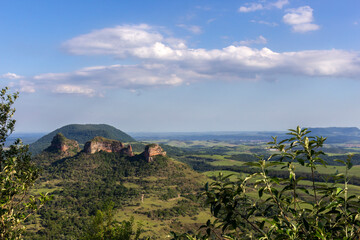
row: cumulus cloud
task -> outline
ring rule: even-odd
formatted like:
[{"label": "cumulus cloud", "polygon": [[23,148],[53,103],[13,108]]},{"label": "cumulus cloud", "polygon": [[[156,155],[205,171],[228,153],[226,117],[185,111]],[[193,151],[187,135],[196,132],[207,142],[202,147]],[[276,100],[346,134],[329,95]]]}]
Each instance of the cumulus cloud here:
[{"label": "cumulus cloud", "polygon": [[0,78],[3,79],[19,79],[23,77],[19,75],[16,75],[18,74],[8,72],[8,73],[0,75]]},{"label": "cumulus cloud", "polygon": [[239,12],[243,12],[248,13],[246,12],[251,12],[264,9],[264,6],[262,4],[258,3],[249,3],[251,4],[247,4],[247,6],[241,6],[238,10]]},{"label": "cumulus cloud", "polygon": [[287,1],[289,0],[278,0],[278,1],[267,3],[247,3],[243,6],[242,6],[237,10],[240,12],[246,13],[248,12],[252,12],[260,10],[269,10],[274,8],[281,9],[290,2]]},{"label": "cumulus cloud", "polygon": [[81,35],[63,43],[63,47],[71,53],[79,55],[86,54],[114,54],[126,57],[129,52],[141,52],[142,49],[152,47],[156,44],[166,40],[161,34],[153,30],[153,28],[145,24],[138,25],[125,25],[112,28],[107,28],[99,30],[96,30],[87,34]]},{"label": "cumulus cloud", "polygon": [[[267,43],[267,39],[264,37],[260,35],[260,36],[255,39],[249,40],[244,40],[237,43],[240,45],[246,45],[246,46],[254,44],[265,44]],[[235,44],[237,44],[236,42]]]},{"label": "cumulus cloud", "polygon": [[271,3],[268,5],[275,7],[279,9],[282,9],[285,5],[289,4],[289,1],[287,0],[278,0],[278,1]]},{"label": "cumulus cloud", "polygon": [[294,32],[298,32],[302,33],[310,31],[314,31],[319,29],[319,26],[313,23],[313,10],[311,7],[307,6],[303,6],[296,9],[287,9],[286,12],[289,12],[283,16],[283,20],[286,24],[291,25]]},{"label": "cumulus cloud", "polygon": [[[329,50],[321,50],[286,52],[275,52],[268,48],[257,49],[242,45],[231,45],[224,48],[218,49],[188,48],[181,39],[171,38],[165,36],[146,25],[147,26],[120,26],[96,31],[71,39],[65,43],[69,53],[87,55],[110,55],[116,58],[125,58],[130,57],[139,63],[131,65],[94,66],[65,73],[46,73],[28,78],[23,83],[24,89],[29,92],[37,90],[44,90],[56,93],[85,95],[86,96],[99,96],[108,90],[117,89],[139,90],[149,88],[168,87],[202,81],[215,80],[220,81],[224,80],[239,81],[248,80],[275,79],[281,75],[352,78],[360,80],[360,53],[333,49]],[[261,36],[257,39],[242,43],[266,43],[266,39]],[[291,21],[301,24],[305,22],[295,18]],[[131,41],[126,40],[131,37]]]},{"label": "cumulus cloud", "polygon": [[200,26],[192,25],[178,24],[177,26],[191,32],[195,34],[201,34],[202,32],[202,30]]}]

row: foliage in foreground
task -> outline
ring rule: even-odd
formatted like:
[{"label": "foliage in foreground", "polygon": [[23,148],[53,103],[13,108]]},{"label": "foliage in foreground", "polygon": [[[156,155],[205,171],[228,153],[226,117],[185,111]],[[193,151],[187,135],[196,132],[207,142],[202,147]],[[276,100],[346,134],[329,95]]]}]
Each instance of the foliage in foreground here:
[{"label": "foliage in foreground", "polygon": [[33,185],[39,174],[39,170],[31,162],[31,157],[28,151],[28,146],[22,145],[19,139],[7,149],[3,148],[7,138],[14,130],[15,121],[12,117],[15,111],[12,106],[18,95],[16,94],[7,94],[8,88],[5,88],[0,91],[0,177],[0,239],[20,239],[24,228],[22,224],[25,220],[47,201],[49,197],[45,195],[37,198],[28,194],[29,190]]},{"label": "foliage in foreground", "polygon": [[[290,137],[279,142],[275,136],[269,144],[271,149],[277,150],[269,158],[260,157],[257,162],[245,163],[258,169],[256,173],[249,175],[244,179],[240,179],[236,182],[230,182],[228,177],[220,175],[216,182],[205,185],[205,195],[215,221],[209,221],[201,227],[202,231],[198,235],[182,234],[173,233],[173,239],[233,239],[356,239],[360,239],[360,198],[354,195],[348,196],[348,184],[349,180],[347,172],[352,166],[350,155],[346,161],[337,160],[346,166],[346,173],[331,176],[336,183],[316,183],[315,178],[316,168],[318,164],[326,165],[322,158],[324,154],[321,149],[326,138],[320,137],[308,137],[310,130],[298,128],[289,130]],[[296,175],[294,163],[296,162],[308,167],[312,178],[310,188],[301,184],[301,178]],[[269,172],[274,165],[281,165],[288,170],[288,178],[270,177]],[[250,190],[256,188],[259,198],[251,197]],[[272,161],[275,157],[279,161]]]},{"label": "foliage in foreground", "polygon": [[114,217],[115,212],[112,205],[109,203],[104,211],[98,210],[95,216],[93,216],[91,223],[88,227],[88,229],[84,240],[105,240],[103,239],[112,240],[138,240],[142,232],[142,228],[141,224],[137,224],[136,231],[134,228],[134,219],[133,217],[128,221],[125,220],[121,222],[116,221]]}]

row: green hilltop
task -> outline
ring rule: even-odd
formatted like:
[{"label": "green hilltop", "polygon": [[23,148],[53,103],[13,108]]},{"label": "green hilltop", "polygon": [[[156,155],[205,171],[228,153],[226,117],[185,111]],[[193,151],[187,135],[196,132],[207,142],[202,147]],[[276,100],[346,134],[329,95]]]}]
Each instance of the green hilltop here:
[{"label": "green hilltop", "polygon": [[70,124],[57,129],[50,133],[44,136],[35,142],[30,145],[29,150],[34,154],[38,154],[50,145],[52,140],[56,134],[61,133],[68,139],[76,140],[81,146],[92,139],[97,136],[100,136],[105,138],[117,140],[123,142],[135,142],[136,140],[127,134],[120,130],[116,128],[109,125],[103,124]]}]

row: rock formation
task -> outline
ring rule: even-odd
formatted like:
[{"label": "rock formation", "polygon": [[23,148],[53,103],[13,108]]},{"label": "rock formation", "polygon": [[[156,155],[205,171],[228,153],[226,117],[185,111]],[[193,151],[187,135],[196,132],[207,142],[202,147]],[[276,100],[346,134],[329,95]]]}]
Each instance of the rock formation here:
[{"label": "rock formation", "polygon": [[145,147],[145,151],[142,153],[144,156],[147,162],[152,162],[153,160],[153,156],[161,155],[162,156],[166,156],[166,152],[157,144],[150,144]]},{"label": "rock formation", "polygon": [[132,149],[132,146],[130,144],[125,148],[123,148],[122,153],[128,156],[132,156],[130,157],[134,156]]},{"label": "rock formation", "polygon": [[74,140],[67,139],[62,133],[57,133],[53,138],[51,144],[45,151],[52,152],[60,153],[63,155],[69,155],[67,156],[73,155],[80,151],[80,148],[78,142]]},{"label": "rock formation", "polygon": [[[84,146],[83,152],[89,154],[93,154],[97,152],[103,151],[111,153],[119,153],[128,156],[133,157],[134,155],[132,148],[130,144],[126,146],[121,142],[116,140],[108,139],[103,137],[97,136],[90,141],[86,142]],[[74,140],[67,139],[63,134],[59,133],[52,139],[51,146],[46,149],[47,152],[60,153],[62,157],[73,156],[79,152],[80,152],[80,148],[78,142]],[[150,144],[145,147],[145,149],[139,156],[144,159],[148,162],[154,162],[154,156],[166,156],[166,152],[157,144]]]},{"label": "rock formation", "polygon": [[84,152],[92,154],[101,151],[103,151],[115,153],[122,153],[129,156],[133,156],[132,148],[130,144],[126,147],[119,141],[115,140],[107,139],[103,137],[96,137],[90,141],[86,142],[85,146],[84,147]]}]

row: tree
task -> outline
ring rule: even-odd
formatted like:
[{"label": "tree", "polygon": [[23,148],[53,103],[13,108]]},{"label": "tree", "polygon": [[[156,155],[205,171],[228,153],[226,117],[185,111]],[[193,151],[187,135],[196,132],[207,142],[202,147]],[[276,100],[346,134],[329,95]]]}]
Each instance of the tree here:
[{"label": "tree", "polygon": [[[236,182],[231,182],[228,176],[219,175],[217,181],[206,185],[204,194],[212,214],[215,218],[215,221],[208,220],[206,224],[201,227],[205,230],[203,234],[194,235],[173,233],[174,239],[226,239],[230,240],[243,239],[360,239],[360,198],[354,195],[349,196],[348,187],[348,170],[352,167],[350,155],[346,161],[337,160],[346,166],[344,174],[336,174],[332,175],[331,183],[317,183],[315,177],[316,167],[327,164],[321,157],[325,154],[321,149],[326,139],[322,137],[309,137],[310,130],[298,128],[289,130],[290,137],[279,142],[275,136],[269,144],[271,148],[277,151],[266,159],[260,156],[257,162],[250,162],[245,164],[258,169],[258,172]],[[301,183],[301,178],[297,177],[295,169],[296,163],[308,167],[312,180],[310,184]],[[268,176],[272,166],[281,166],[287,169],[289,177],[283,178]],[[258,197],[249,194],[249,190],[257,190]],[[281,160],[273,160],[274,156]]]},{"label": "tree", "polygon": [[12,118],[15,110],[12,106],[18,97],[18,93],[12,94],[8,94],[7,86],[0,91],[0,173],[0,239],[20,239],[24,229],[23,222],[47,201],[50,199],[46,194],[36,198],[28,193],[33,184],[39,176],[39,170],[31,161],[31,156],[28,150],[28,146],[24,146],[18,138],[9,148],[5,148],[5,143],[8,136],[13,132],[16,121]]},{"label": "tree", "polygon": [[133,217],[128,221],[125,220],[121,222],[115,221],[114,216],[115,212],[113,208],[113,203],[108,203],[105,207],[104,211],[98,210],[95,216],[93,216],[91,223],[88,228],[84,238],[84,240],[138,240],[142,232],[143,232],[142,227],[139,223],[135,231],[134,227],[134,219]]}]

